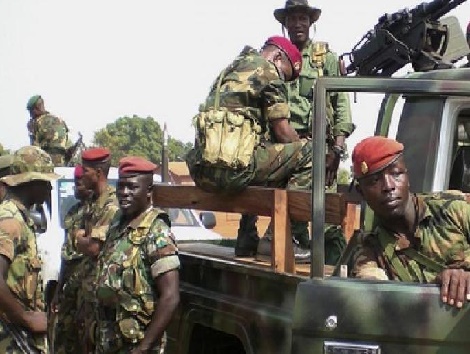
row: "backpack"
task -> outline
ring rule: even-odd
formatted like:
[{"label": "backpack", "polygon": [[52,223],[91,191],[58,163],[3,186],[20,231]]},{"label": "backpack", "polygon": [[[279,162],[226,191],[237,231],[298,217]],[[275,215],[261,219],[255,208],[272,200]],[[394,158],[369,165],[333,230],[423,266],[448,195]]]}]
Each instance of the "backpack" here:
[{"label": "backpack", "polygon": [[219,76],[216,89],[214,107],[205,108],[200,111],[193,119],[196,130],[196,141],[202,156],[202,163],[215,167],[223,167],[235,170],[247,168],[251,159],[255,148],[259,143],[260,139],[261,127],[256,121],[244,115],[242,111],[238,110],[230,110],[225,107],[220,107],[220,89],[223,78],[225,74],[225,69]]}]

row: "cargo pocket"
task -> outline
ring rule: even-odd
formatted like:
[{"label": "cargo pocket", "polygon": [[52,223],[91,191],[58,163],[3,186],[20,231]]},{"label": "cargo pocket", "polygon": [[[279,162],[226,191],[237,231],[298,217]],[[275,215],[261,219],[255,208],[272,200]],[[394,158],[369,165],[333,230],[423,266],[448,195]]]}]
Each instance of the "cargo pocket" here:
[{"label": "cargo pocket", "polygon": [[32,258],[27,265],[28,272],[24,279],[24,284],[26,296],[28,300],[32,301],[35,297],[40,278],[41,265],[41,261],[37,258]]},{"label": "cargo pocket", "polygon": [[196,119],[197,119],[198,125],[197,123],[198,130],[201,134],[202,152],[202,157],[204,161],[210,164],[216,164],[219,159],[222,137],[224,123],[226,111],[224,110],[211,110],[204,112],[200,112]]},{"label": "cargo pocket", "polygon": [[136,343],[140,341],[144,338],[144,333],[141,329],[138,321],[132,318],[129,318],[119,321],[119,328],[122,335],[122,336],[126,342],[132,343]]}]

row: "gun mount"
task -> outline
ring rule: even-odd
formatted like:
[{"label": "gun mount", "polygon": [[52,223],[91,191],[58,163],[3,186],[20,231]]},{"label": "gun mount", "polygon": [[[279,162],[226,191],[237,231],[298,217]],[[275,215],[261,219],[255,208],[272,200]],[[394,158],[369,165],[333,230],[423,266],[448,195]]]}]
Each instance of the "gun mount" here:
[{"label": "gun mount", "polygon": [[359,42],[355,45],[350,53],[345,53],[340,56],[341,60],[346,56],[350,63],[346,68],[346,74],[355,73],[359,76],[390,76],[410,62],[415,71],[426,71],[453,67],[452,63],[466,55],[459,53],[457,57],[443,59],[448,47],[450,35],[449,26],[440,22],[438,19],[467,0],[435,0],[430,2],[421,4],[410,10],[404,9],[392,14],[385,14],[379,18],[377,23],[372,30],[368,31]]}]

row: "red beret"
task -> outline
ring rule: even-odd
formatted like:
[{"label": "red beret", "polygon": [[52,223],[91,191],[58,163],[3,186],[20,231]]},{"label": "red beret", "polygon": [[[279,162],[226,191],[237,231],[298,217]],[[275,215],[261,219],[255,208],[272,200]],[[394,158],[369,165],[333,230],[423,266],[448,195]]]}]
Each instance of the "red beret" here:
[{"label": "red beret", "polygon": [[288,39],[284,37],[280,36],[272,36],[266,40],[265,45],[274,45],[280,49],[286,54],[290,61],[293,71],[293,77],[290,79],[293,80],[297,78],[300,72],[302,65],[302,56],[300,52],[296,46]]},{"label": "red beret", "polygon": [[83,175],[83,166],[79,164],[78,163],[75,167],[74,172],[74,177],[77,178],[81,178]]},{"label": "red beret", "polygon": [[139,174],[144,174],[153,173],[157,166],[144,158],[135,156],[128,156],[123,158],[119,161],[119,165],[118,169],[119,171],[119,175],[124,174],[134,173]]},{"label": "red beret", "polygon": [[373,136],[362,140],[355,147],[352,154],[352,159],[354,174],[354,178],[359,178],[378,172],[386,167],[391,163],[403,152],[404,148],[403,144],[400,143],[393,139],[391,139],[381,136]]},{"label": "red beret", "polygon": [[98,163],[107,161],[110,157],[110,152],[107,148],[97,147],[99,148],[94,148],[88,149],[82,152],[82,163]]}]

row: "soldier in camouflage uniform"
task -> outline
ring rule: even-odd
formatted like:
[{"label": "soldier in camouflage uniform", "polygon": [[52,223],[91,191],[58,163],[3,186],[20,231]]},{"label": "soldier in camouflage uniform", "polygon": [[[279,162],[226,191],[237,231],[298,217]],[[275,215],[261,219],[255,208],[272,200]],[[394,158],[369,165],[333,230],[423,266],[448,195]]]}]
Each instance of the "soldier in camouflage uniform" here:
[{"label": "soldier in camouflage uniform", "polygon": [[90,191],[86,189],[82,181],[83,169],[82,165],[76,165],[74,172],[75,194],[78,203],[74,204],[66,214],[64,220],[66,234],[64,243],[62,247],[62,262],[56,290],[51,306],[54,313],[57,313],[57,321],[54,330],[54,353],[59,354],[67,353],[72,354],[79,353],[81,348],[80,340],[77,335],[79,329],[77,326],[77,293],[81,283],[79,268],[80,263],[83,259],[84,255],[76,250],[76,243],[75,232],[79,230],[82,226],[84,209],[86,201],[90,195]]},{"label": "soldier in camouflage uniform", "polygon": [[31,117],[27,125],[31,145],[38,146],[51,155],[51,157],[55,166],[65,166],[67,160],[69,160],[72,152],[68,134],[69,130],[65,122],[61,119],[49,113],[44,106],[44,101],[41,96],[35,95],[30,98],[27,103],[27,109],[29,112]]},{"label": "soldier in camouflage uniform", "polygon": [[110,226],[99,260],[96,296],[98,300],[96,309],[98,322],[95,328],[96,338],[96,353],[120,353],[124,354],[160,353],[160,343],[165,330],[179,302],[179,274],[178,270],[180,266],[175,239],[170,229],[170,221],[168,215],[162,211],[151,206],[153,175],[156,165],[140,157],[123,157],[119,163],[119,179],[117,185],[117,192],[120,208]]},{"label": "soldier in camouflage uniform", "polygon": [[[315,42],[310,39],[309,29],[318,19],[321,13],[320,9],[309,6],[307,0],[287,0],[284,8],[274,10],[274,17],[287,31],[290,39],[302,53],[302,68],[298,79],[287,84],[289,96],[290,123],[301,137],[311,139],[312,125],[312,112],[313,86],[316,79],[322,76],[341,76],[338,56],[330,50],[328,43],[324,42]],[[346,154],[345,139],[356,129],[352,122],[350,104],[347,92],[327,93],[328,145],[328,152],[326,162],[326,185],[331,187],[335,182],[340,161]],[[326,244],[325,251],[328,256],[333,252],[338,253],[338,244],[345,246],[345,240],[340,229],[333,225],[326,228]],[[309,240],[308,223],[292,221],[293,236],[299,243],[301,247],[309,249]],[[263,237],[262,241],[269,241]],[[265,247],[268,251],[271,247]]]},{"label": "soldier in camouflage uniform", "polygon": [[85,255],[78,268],[76,274],[80,283],[80,288],[77,295],[77,320],[80,327],[79,338],[83,340],[83,353],[94,352],[90,328],[94,320],[93,308],[95,303],[95,287],[97,258],[105,239],[108,227],[118,208],[118,204],[114,187],[108,185],[107,178],[111,162],[110,150],[103,148],[94,148],[83,151],[82,156],[83,175],[82,180],[86,189],[92,191],[84,206],[82,222],[79,229],[75,233],[76,251]]},{"label": "soldier in camouflage uniform", "polygon": [[359,191],[376,216],[378,225],[372,233],[364,237],[354,259],[353,275],[360,278],[384,280],[390,279],[410,282],[431,283],[441,283],[442,302],[461,308],[466,300],[470,300],[470,205],[460,198],[415,195],[410,193],[408,176],[403,156],[403,145],[395,140],[379,136],[363,139],[355,148],[352,157],[355,177]]},{"label": "soldier in camouflage uniform", "polygon": [[[18,342],[35,349],[41,353],[46,353],[47,348],[46,339],[47,322],[41,276],[42,263],[38,254],[34,223],[29,214],[29,209],[35,204],[43,204],[52,189],[50,181],[60,177],[53,172],[53,166],[50,156],[39,148],[34,146],[25,146],[14,152],[9,175],[2,177],[0,181],[8,186],[8,193],[6,198],[0,205],[0,275],[0,314],[0,353],[23,354],[23,350]],[[15,331],[25,329],[25,335],[19,340],[13,336]]]},{"label": "soldier in camouflage uniform", "polygon": [[[237,124],[243,121],[248,122],[256,137],[257,144],[249,157],[249,163],[245,166],[225,166],[203,160],[203,154],[210,146],[203,147],[204,140],[211,137],[198,127],[195,147],[187,154],[187,162],[192,178],[198,186],[209,191],[222,193],[235,192],[249,185],[264,186],[294,189],[311,189],[311,171],[312,143],[306,139],[301,139],[289,123],[288,93],[285,81],[295,80],[300,70],[301,56],[297,48],[285,37],[270,37],[259,52],[247,45],[231,65],[227,67],[214,84],[206,101],[200,109],[201,114],[210,113],[217,105],[226,111],[236,116]],[[235,250],[237,256],[248,256],[257,253],[258,236],[239,233]],[[230,142],[239,147],[244,147],[245,141]],[[298,260],[305,255],[298,254]],[[220,146],[229,144],[222,142]]]},{"label": "soldier in camouflage uniform", "polygon": [[[10,167],[13,160],[13,156],[11,155],[4,155],[0,156],[0,178],[10,174]],[[7,185],[4,183],[0,181],[0,203],[2,202],[6,195],[7,191]]]}]

